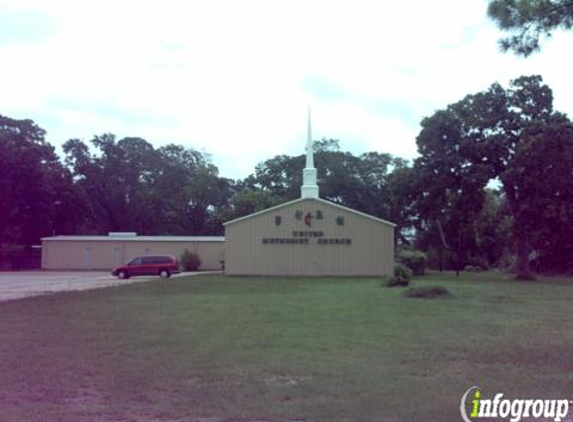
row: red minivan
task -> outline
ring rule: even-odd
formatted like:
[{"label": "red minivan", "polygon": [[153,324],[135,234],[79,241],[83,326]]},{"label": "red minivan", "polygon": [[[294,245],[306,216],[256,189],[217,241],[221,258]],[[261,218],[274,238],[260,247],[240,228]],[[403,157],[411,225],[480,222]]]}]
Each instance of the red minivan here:
[{"label": "red minivan", "polygon": [[145,256],[135,257],[126,264],[113,269],[112,274],[120,279],[125,279],[132,276],[149,275],[158,275],[164,279],[169,278],[173,274],[180,273],[179,264],[176,258],[170,255],[149,255]]}]

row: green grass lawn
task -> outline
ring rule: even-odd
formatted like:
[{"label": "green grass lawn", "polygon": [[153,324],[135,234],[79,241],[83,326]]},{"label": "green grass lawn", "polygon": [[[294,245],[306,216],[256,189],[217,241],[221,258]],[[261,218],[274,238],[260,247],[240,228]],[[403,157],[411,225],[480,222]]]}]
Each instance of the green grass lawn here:
[{"label": "green grass lawn", "polygon": [[414,285],[445,285],[453,296],[441,299],[410,299],[402,296],[403,289],[382,287],[379,279],[237,278],[205,276],[132,284],[114,288],[60,294],[0,303],[0,422],[63,421],[205,421],[459,421],[460,396],[471,386],[479,385],[485,397],[500,392],[515,398],[573,398],[573,279],[554,278],[522,283],[506,279],[500,274],[463,274],[459,279],[452,275],[435,273],[415,280]]}]

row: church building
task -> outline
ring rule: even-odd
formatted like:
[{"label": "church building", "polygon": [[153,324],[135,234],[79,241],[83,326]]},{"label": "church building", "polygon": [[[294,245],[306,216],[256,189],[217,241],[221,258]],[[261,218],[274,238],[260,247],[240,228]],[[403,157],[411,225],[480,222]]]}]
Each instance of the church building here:
[{"label": "church building", "polygon": [[300,198],[259,212],[230,221],[225,224],[225,274],[230,275],[324,276],[383,276],[392,274],[394,259],[394,224],[389,222],[320,198],[317,182],[317,172],[314,166],[310,119],[309,114],[306,153],[306,166],[303,170],[303,184]]}]

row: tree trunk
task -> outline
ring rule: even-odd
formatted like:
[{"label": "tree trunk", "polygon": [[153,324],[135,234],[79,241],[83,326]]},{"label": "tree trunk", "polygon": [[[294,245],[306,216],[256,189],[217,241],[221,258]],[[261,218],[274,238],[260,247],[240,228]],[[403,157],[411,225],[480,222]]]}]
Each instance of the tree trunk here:
[{"label": "tree trunk", "polygon": [[516,236],[516,279],[524,281],[533,280],[535,279],[534,275],[531,273],[529,265],[529,256],[530,250],[525,233],[518,229],[515,234]]},{"label": "tree trunk", "polygon": [[529,269],[529,257],[530,249],[527,237],[527,233],[526,229],[522,223],[519,210],[518,196],[515,187],[510,183],[505,183],[504,181],[503,185],[507,200],[514,219],[513,224],[513,228],[516,244],[516,279],[525,281],[536,279]]},{"label": "tree trunk", "polygon": [[461,263],[462,245],[462,233],[460,228],[458,239],[456,251],[456,276],[459,277]]},{"label": "tree trunk", "polygon": [[446,242],[442,227],[440,222],[438,218],[437,220],[436,220],[439,231],[440,236],[442,243],[440,244],[439,253],[439,258],[440,272],[443,272],[443,253],[444,247],[447,251],[449,248]]}]

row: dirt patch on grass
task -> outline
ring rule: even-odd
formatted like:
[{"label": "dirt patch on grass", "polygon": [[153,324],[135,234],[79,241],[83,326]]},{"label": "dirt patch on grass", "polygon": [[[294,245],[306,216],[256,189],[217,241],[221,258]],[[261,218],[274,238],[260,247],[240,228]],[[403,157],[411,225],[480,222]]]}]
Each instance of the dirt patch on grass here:
[{"label": "dirt patch on grass", "polygon": [[408,298],[430,299],[437,298],[446,298],[451,296],[447,288],[440,286],[425,286],[421,287],[417,287],[411,288],[404,292],[404,296]]},{"label": "dirt patch on grass", "polygon": [[268,386],[292,387],[296,387],[312,379],[312,377],[308,376],[284,376],[274,375],[265,379],[265,384]]},{"label": "dirt patch on grass", "polygon": [[95,407],[105,406],[105,396],[99,391],[94,388],[88,387],[83,387],[78,389],[75,395],[68,397],[64,398],[63,402],[68,406],[72,408],[77,409],[83,410],[87,408],[93,409]]}]

